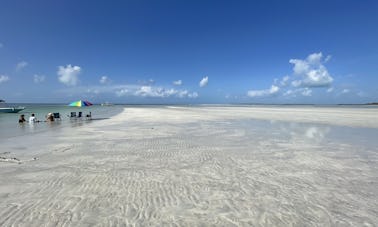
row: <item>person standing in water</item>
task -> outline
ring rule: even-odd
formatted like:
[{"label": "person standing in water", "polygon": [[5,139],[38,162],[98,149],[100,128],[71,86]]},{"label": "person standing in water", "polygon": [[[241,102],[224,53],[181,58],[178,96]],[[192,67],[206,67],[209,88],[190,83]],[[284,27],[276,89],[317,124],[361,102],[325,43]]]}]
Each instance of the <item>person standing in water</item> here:
[{"label": "person standing in water", "polygon": [[19,119],[19,123],[23,123],[26,122],[25,115],[23,114],[21,115],[20,115]]},{"label": "person standing in water", "polygon": [[52,113],[48,113],[47,118],[46,116],[46,121],[49,122],[50,122],[54,121],[54,117]]},{"label": "person standing in water", "polygon": [[29,118],[29,123],[33,123],[37,122],[37,120],[34,113],[33,112]]}]

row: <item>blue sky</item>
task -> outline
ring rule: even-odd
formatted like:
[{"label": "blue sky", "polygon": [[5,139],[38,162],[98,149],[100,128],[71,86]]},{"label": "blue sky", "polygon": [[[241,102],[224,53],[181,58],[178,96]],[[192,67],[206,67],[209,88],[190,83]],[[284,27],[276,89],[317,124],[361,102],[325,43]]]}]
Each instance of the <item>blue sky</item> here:
[{"label": "blue sky", "polygon": [[336,0],[330,1],[221,1],[183,1],[179,0],[145,1],[141,0],[125,1],[29,1],[1,1],[0,14],[0,98],[10,102],[23,102],[65,103],[78,99],[87,99],[98,104],[107,101],[117,103],[312,103],[321,104],[378,102],[378,2],[373,0],[359,1]]}]

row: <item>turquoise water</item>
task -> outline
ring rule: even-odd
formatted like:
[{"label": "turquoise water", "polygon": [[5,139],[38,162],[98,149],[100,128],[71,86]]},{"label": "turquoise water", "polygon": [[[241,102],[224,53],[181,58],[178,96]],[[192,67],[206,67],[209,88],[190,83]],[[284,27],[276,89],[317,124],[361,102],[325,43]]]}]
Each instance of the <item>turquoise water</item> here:
[{"label": "turquoise water", "polygon": [[[87,107],[70,107],[66,105],[38,104],[24,104],[26,109],[18,113],[0,113],[0,140],[15,137],[36,133],[52,130],[58,130],[63,127],[75,127],[79,125],[90,123],[92,121],[86,120],[85,116],[91,112],[93,120],[99,120],[109,118],[121,112],[125,107],[120,105],[106,106],[95,105]],[[19,124],[18,120],[21,114],[24,114],[27,121],[32,113],[34,113],[37,119],[42,122],[31,124],[27,123]],[[54,113],[59,112],[62,119],[52,122],[45,122],[46,116],[49,112]],[[83,113],[83,117],[80,119],[71,119],[69,116],[71,112],[75,112],[78,114],[79,111]]]}]

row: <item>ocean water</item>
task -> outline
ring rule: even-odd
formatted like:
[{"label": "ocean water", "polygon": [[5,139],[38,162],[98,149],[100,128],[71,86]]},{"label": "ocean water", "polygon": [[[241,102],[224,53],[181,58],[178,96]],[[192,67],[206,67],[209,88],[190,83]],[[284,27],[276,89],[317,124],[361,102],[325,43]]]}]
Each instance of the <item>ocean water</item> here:
[{"label": "ocean water", "polygon": [[[14,137],[17,137],[44,132],[54,130],[58,130],[64,127],[76,127],[83,124],[88,124],[92,122],[86,119],[85,116],[91,112],[92,116],[92,120],[100,120],[109,118],[121,112],[125,107],[121,105],[104,106],[96,105],[85,107],[72,107],[61,104],[22,104],[27,108],[19,113],[0,113],[0,141]],[[46,116],[49,113],[60,113],[61,119],[53,122],[45,122]],[[71,112],[75,112],[78,114],[79,111],[83,113],[83,117],[80,119],[71,119],[69,116]],[[32,113],[34,113],[39,123],[29,124],[28,120]],[[21,114],[25,114],[26,123],[20,124],[19,125],[18,120]]]}]

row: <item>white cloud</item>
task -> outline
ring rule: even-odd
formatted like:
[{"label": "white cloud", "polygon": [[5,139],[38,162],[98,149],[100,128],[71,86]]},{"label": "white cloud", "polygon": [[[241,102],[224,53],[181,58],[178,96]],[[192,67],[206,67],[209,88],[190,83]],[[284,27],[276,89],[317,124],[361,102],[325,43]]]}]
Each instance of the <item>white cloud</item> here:
[{"label": "white cloud", "polygon": [[328,55],[324,60],[322,52],[310,54],[306,59],[290,59],[289,63],[293,64],[293,76],[285,76],[280,79],[275,78],[273,84],[270,89],[260,90],[251,90],[246,94],[250,97],[258,97],[271,96],[276,94],[280,92],[284,96],[290,97],[303,96],[313,96],[313,88],[320,87],[328,87],[327,92],[329,93],[335,89],[331,87],[333,79],[324,65],[324,63],[330,60],[332,56]]},{"label": "white cloud", "polygon": [[294,81],[292,81],[291,85],[294,87],[298,87],[302,85],[302,81],[296,80]]},{"label": "white cloud", "polygon": [[193,98],[197,98],[198,96],[197,92],[190,93],[186,90],[178,90],[170,88],[171,89],[167,89],[159,87],[146,86],[142,86],[134,92],[135,97],[136,96],[145,97],[157,97],[159,98],[172,97],[186,98],[184,97]]},{"label": "white cloud", "polygon": [[299,75],[304,74],[309,70],[309,66],[306,62],[306,61],[295,59],[290,59],[289,62],[293,64],[294,64],[293,70],[295,74]]},{"label": "white cloud", "polygon": [[288,96],[293,94],[294,92],[295,91],[288,89],[290,90],[285,91],[283,94],[284,96]]},{"label": "white cloud", "polygon": [[312,90],[306,87],[307,88],[304,88],[301,94],[304,96],[311,96],[312,94]]},{"label": "white cloud", "polygon": [[33,79],[34,81],[34,83],[41,83],[45,81],[45,76],[43,75],[39,75],[35,74]]},{"label": "white cloud", "polygon": [[188,91],[186,90],[180,90],[182,91],[178,91],[177,95],[179,96],[177,97],[182,97],[180,98],[187,96],[188,95]]},{"label": "white cloud", "polygon": [[199,86],[202,87],[206,86],[208,83],[208,77],[207,76],[203,78],[202,79],[199,83]]},{"label": "white cloud", "polygon": [[121,89],[117,91],[115,91],[115,93],[118,97],[125,96],[129,93],[129,90],[127,89]]},{"label": "white cloud", "polygon": [[110,83],[110,79],[106,76],[102,76],[99,81],[101,84],[105,84]]},{"label": "white cloud", "polygon": [[152,89],[152,87],[150,86],[142,86],[141,88],[134,92],[136,96],[149,97],[163,97],[164,95],[162,90],[160,89]]},{"label": "white cloud", "polygon": [[78,66],[71,66],[70,64],[65,67],[63,66],[59,66],[58,69],[57,73],[59,77],[59,81],[64,84],[70,86],[74,86],[78,84],[78,75],[80,74],[81,70],[82,69]]},{"label": "white cloud", "polygon": [[[328,72],[327,68],[323,64],[322,57],[323,57],[321,52],[319,53],[310,54],[305,60],[297,59],[290,59],[290,63],[294,64],[293,70],[295,75],[301,77],[299,80],[292,81],[292,85],[296,87],[324,87],[329,86],[333,82],[333,78],[331,76]],[[331,58],[328,56],[324,62],[328,61]]]},{"label": "white cloud", "polygon": [[188,96],[188,98],[197,98],[199,96],[197,92],[192,92],[194,93],[189,93]]},{"label": "white cloud", "polygon": [[173,94],[180,98],[197,98],[199,96],[197,92],[194,92],[190,93],[189,91],[185,90],[179,90],[179,92],[178,90],[176,94],[176,92]]},{"label": "white cloud", "polygon": [[311,54],[307,57],[307,62],[310,64],[317,65],[315,64],[320,64],[321,62],[322,57],[322,53],[320,51],[319,53],[315,53]]},{"label": "white cloud", "polygon": [[176,80],[178,81],[173,81],[173,84],[178,86],[182,85],[182,80]]},{"label": "white cloud", "polygon": [[0,75],[0,84],[9,80],[10,78],[8,76],[4,75]]},{"label": "white cloud", "polygon": [[281,86],[286,86],[287,85],[290,78],[289,76],[284,76],[286,77],[283,77],[280,83]]},{"label": "white cloud", "polygon": [[26,67],[27,65],[28,67],[28,63],[26,61],[23,61],[19,62],[16,66],[16,70],[19,71]]},{"label": "white cloud", "polygon": [[331,87],[327,89],[327,93],[330,93],[334,91],[334,89],[335,88]]},{"label": "white cloud", "polygon": [[2,48],[4,46],[3,43],[0,43],[0,48]]},{"label": "white cloud", "polygon": [[283,95],[284,96],[296,97],[297,95],[308,96],[312,96],[312,91],[311,89],[306,87],[307,88],[300,88],[294,89],[290,89],[284,92]]},{"label": "white cloud", "polygon": [[348,89],[343,89],[341,93],[344,94],[349,93],[351,91]]},{"label": "white cloud", "polygon": [[186,98],[197,98],[199,93],[194,92],[190,92],[187,90],[183,90],[170,88],[166,88],[146,85],[142,86],[138,85],[133,85],[108,85],[90,86],[82,87],[84,86],[79,86],[66,88],[58,92],[67,93],[72,95],[77,94],[81,94],[84,90],[87,93],[99,94],[103,94],[108,93],[113,94],[118,97],[129,96],[144,97],[165,98],[169,97]]},{"label": "white cloud", "polygon": [[250,97],[261,97],[273,95],[277,93],[281,89],[278,86],[274,85],[272,85],[270,89],[260,90],[252,90],[248,91],[247,95]]},{"label": "white cloud", "polygon": [[169,97],[184,98],[196,98],[199,96],[197,92],[191,92],[187,90],[168,88],[146,85],[124,84],[115,85],[105,84],[106,85],[86,86],[77,86],[67,87],[56,92],[68,95],[82,95],[85,91],[85,93],[89,93],[97,95],[100,94],[112,94],[117,97],[132,97],[130,96],[139,97],[167,98]]}]

